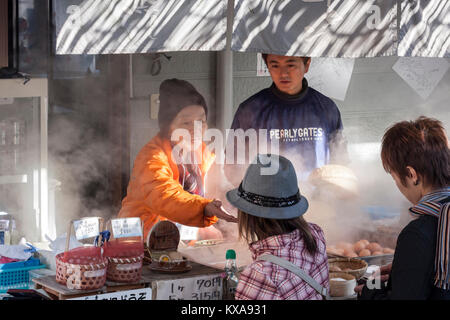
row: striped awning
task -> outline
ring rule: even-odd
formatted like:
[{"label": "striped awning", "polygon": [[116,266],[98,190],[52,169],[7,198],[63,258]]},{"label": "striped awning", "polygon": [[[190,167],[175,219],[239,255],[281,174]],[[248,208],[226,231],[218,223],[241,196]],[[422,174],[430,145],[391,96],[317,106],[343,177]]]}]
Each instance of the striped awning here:
[{"label": "striped awning", "polygon": [[216,51],[225,49],[226,39],[226,20],[227,0],[221,0],[88,0],[59,0],[54,2],[56,33],[56,54],[102,54],[141,53],[171,51]]},{"label": "striped awning", "polygon": [[284,55],[302,56],[356,58],[361,57],[395,56],[450,57],[450,0],[331,0],[235,0],[235,13],[232,49],[236,51],[249,52],[261,52]]},{"label": "striped awning", "polygon": [[224,0],[60,0],[55,1],[56,45],[56,54],[95,54],[138,53],[172,51],[223,51],[226,45],[227,7],[230,3],[235,6],[227,9],[234,11],[231,49],[235,51],[246,52],[260,52],[300,56],[356,58],[361,57],[395,56],[450,57],[450,0],[236,0],[232,1]]}]

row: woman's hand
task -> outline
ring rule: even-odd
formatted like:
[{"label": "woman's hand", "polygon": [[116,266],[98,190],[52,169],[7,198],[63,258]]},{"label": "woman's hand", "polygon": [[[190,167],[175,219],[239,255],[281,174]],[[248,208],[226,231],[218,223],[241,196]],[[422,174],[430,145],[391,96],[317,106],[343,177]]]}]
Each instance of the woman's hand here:
[{"label": "woman's hand", "polygon": [[222,219],[228,222],[232,222],[237,223],[238,219],[235,217],[231,215],[223,208],[222,203],[220,200],[214,199],[216,200],[214,200],[208,204],[206,206],[204,210],[204,215],[210,217],[216,216],[217,218]]}]

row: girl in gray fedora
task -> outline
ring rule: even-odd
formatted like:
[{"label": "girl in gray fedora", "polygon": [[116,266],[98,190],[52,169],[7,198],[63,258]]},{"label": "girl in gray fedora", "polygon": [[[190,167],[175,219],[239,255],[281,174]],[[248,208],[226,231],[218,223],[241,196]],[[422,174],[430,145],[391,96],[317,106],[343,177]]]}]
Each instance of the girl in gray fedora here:
[{"label": "girl in gray fedora", "polygon": [[[236,300],[283,300],[287,299],[302,300],[317,300],[326,297],[329,284],[328,273],[328,264],[324,234],[320,227],[311,223],[307,223],[302,216],[308,209],[308,200],[300,194],[296,173],[291,162],[282,156],[260,154],[249,167],[239,188],[227,192],[227,200],[238,209],[238,222],[239,236],[249,242],[249,247],[252,253],[253,262],[241,272],[235,296]],[[274,174],[267,174],[273,167],[278,168]]]}]

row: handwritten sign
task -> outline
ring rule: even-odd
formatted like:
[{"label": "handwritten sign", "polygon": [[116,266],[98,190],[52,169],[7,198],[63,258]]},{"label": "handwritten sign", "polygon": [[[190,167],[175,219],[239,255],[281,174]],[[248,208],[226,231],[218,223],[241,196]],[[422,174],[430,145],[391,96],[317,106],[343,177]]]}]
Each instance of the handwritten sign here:
[{"label": "handwritten sign", "polygon": [[355,59],[333,58],[312,58],[310,67],[308,72],[305,76],[308,81],[309,86],[317,90],[328,97],[344,101],[349,87],[354,67]]},{"label": "handwritten sign", "polygon": [[156,284],[157,287],[156,300],[222,300],[223,280],[220,274],[213,274],[211,275],[196,277],[165,281],[158,281]]},{"label": "handwritten sign", "polygon": [[95,237],[100,234],[99,233],[99,219],[97,218],[85,218],[87,219],[78,220],[73,222],[76,237],[78,240]]},{"label": "handwritten sign", "polygon": [[8,220],[0,220],[0,230],[5,231],[9,230],[9,225],[10,221]]},{"label": "handwritten sign", "polygon": [[196,240],[198,236],[198,232],[199,228],[195,227],[191,227],[183,225],[178,225],[180,232],[180,240]]},{"label": "handwritten sign", "polygon": [[134,237],[138,237],[142,236],[142,231],[141,222],[140,218],[125,218],[123,219],[115,219],[111,220],[112,231],[114,238]]},{"label": "handwritten sign", "polygon": [[2,98],[4,97],[0,98],[0,105],[9,105],[14,103],[14,98]]},{"label": "handwritten sign", "polygon": [[152,288],[144,288],[142,289],[131,290],[125,291],[121,291],[103,294],[89,296],[73,298],[67,300],[126,300],[130,301],[135,300],[135,301],[152,300]]},{"label": "handwritten sign", "polygon": [[441,58],[402,57],[393,65],[393,69],[423,100],[427,99],[438,85],[450,67],[450,65],[446,60]]},{"label": "handwritten sign", "polygon": [[270,76],[270,74],[266,64],[263,58],[261,53],[257,53],[257,75],[258,77],[265,76]]}]

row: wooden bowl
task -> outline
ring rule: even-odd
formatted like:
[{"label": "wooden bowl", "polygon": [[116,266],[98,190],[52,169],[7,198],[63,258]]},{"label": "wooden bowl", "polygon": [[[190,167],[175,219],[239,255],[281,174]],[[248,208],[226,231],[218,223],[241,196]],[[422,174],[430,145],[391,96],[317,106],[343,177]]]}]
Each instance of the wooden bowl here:
[{"label": "wooden bowl", "polygon": [[[361,259],[357,258],[332,258],[328,260],[330,270],[330,273],[335,272],[345,273],[349,274],[353,276],[358,280],[364,275],[366,271],[368,266],[367,262]],[[336,266],[341,270],[333,270]],[[348,268],[350,270],[344,270]]]},{"label": "wooden bowl", "polygon": [[[330,273],[329,277],[330,289],[330,296],[335,297],[344,297],[351,296],[355,294],[354,290],[357,284],[356,280],[354,276],[347,273],[341,273]],[[337,278],[343,279],[345,280],[336,280]]]}]

